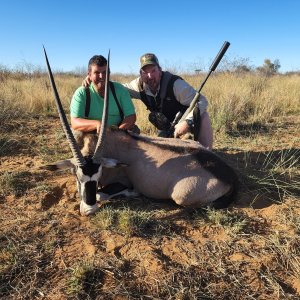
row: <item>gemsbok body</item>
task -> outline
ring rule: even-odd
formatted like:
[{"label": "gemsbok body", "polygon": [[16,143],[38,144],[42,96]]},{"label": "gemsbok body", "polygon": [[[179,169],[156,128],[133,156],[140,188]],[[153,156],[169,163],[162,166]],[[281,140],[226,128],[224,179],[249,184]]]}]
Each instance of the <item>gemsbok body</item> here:
[{"label": "gemsbok body", "polygon": [[[203,147],[197,142],[189,140],[185,140],[155,137],[149,137],[113,128],[108,128],[105,141],[104,156],[109,157],[126,165],[126,167],[117,169],[108,169],[104,168],[101,180],[101,185],[107,185],[114,182],[119,182],[150,198],[159,199],[172,199],[179,205],[183,206],[198,207],[210,205],[217,208],[227,207],[233,200],[236,192],[238,180],[236,175],[232,168],[227,165],[219,156]],[[94,145],[92,141],[97,136],[89,134],[84,134],[80,137],[85,140],[84,144]],[[89,151],[93,152],[93,147],[89,150],[85,146],[85,151]]]},{"label": "gemsbok body", "polygon": [[[74,158],[57,163],[47,167],[52,170],[72,168],[76,176],[78,188],[81,200],[80,211],[82,215],[88,215],[94,213],[98,208],[96,201],[96,196],[99,180],[103,186],[115,182],[119,182],[150,198],[159,199],[172,199],[179,205],[192,207],[211,206],[218,208],[226,207],[233,201],[237,186],[237,177],[233,169],[214,153],[202,147],[198,142],[169,138],[149,137],[111,128],[106,128],[108,97],[108,76],[106,80],[105,102],[106,107],[103,112],[101,131],[98,139],[97,135],[82,133],[80,139],[76,141],[70,129],[59,98],[47,57],[45,53],[49,74],[62,124],[70,144]],[[82,154],[77,142],[83,144]],[[121,166],[122,168],[110,169]]]}]

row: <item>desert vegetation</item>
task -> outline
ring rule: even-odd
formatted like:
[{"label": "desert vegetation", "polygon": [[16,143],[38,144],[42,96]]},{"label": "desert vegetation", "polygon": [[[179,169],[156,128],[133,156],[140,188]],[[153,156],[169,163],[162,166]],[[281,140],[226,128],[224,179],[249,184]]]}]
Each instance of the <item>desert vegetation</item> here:
[{"label": "desert vegetation", "polygon": [[[13,72],[0,67],[0,205],[1,209],[0,226],[0,299],[250,299],[300,299],[300,153],[300,77],[297,73],[287,75],[258,72],[217,72],[209,79],[203,91],[209,102],[209,110],[215,134],[214,150],[236,169],[240,179],[240,188],[236,201],[227,209],[221,210],[205,209],[184,209],[168,201],[156,201],[143,197],[128,199],[121,198],[102,202],[100,211],[92,217],[80,217],[78,210],[79,204],[75,181],[69,172],[51,173],[38,169],[42,165],[72,156],[60,125],[47,75],[42,72]],[[67,114],[73,92],[82,83],[82,75],[56,73],[55,78],[60,96]],[[138,124],[143,133],[151,135],[156,131],[147,123],[147,112],[138,101],[134,100],[138,118]],[[197,89],[205,74],[180,74]],[[112,79],[123,82],[133,79],[134,75],[113,74]]]}]

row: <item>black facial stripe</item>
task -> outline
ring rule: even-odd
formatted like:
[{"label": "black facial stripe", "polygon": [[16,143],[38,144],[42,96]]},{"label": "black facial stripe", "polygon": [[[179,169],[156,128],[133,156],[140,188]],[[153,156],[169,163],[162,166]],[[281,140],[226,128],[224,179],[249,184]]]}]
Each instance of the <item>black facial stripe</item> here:
[{"label": "black facial stripe", "polygon": [[92,205],[96,204],[96,200],[97,182],[95,181],[89,181],[85,183],[86,202],[86,204],[91,205]]}]

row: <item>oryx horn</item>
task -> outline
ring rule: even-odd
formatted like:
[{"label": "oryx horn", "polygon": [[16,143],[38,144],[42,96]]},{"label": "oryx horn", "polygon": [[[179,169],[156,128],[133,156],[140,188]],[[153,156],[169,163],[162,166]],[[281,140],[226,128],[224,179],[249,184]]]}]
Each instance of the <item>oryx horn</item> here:
[{"label": "oryx horn", "polygon": [[93,161],[96,163],[100,163],[104,149],[105,143],[104,145],[105,140],[107,123],[108,117],[109,94],[109,80],[110,76],[109,72],[110,72],[109,66],[110,62],[110,51],[109,49],[108,55],[106,71],[106,79],[104,97],[104,104],[102,118],[100,131],[95,151],[93,157]]},{"label": "oryx horn", "polygon": [[56,104],[61,122],[72,152],[75,160],[76,165],[80,166],[84,166],[86,163],[71,130],[65,114],[59,97],[55,83],[53,76],[48,59],[44,45],[43,47],[46,61],[50,80],[52,88],[55,98]]}]

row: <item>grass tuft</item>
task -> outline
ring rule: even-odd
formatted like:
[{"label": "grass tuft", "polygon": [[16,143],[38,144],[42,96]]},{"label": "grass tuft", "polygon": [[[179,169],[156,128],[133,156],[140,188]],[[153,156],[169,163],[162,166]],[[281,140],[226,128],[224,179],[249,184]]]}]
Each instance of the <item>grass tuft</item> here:
[{"label": "grass tuft", "polygon": [[31,173],[27,171],[15,172],[7,172],[7,171],[1,174],[0,175],[0,196],[15,195],[13,196],[19,197],[23,195],[29,189],[34,185],[30,182],[29,178],[31,178]]}]

